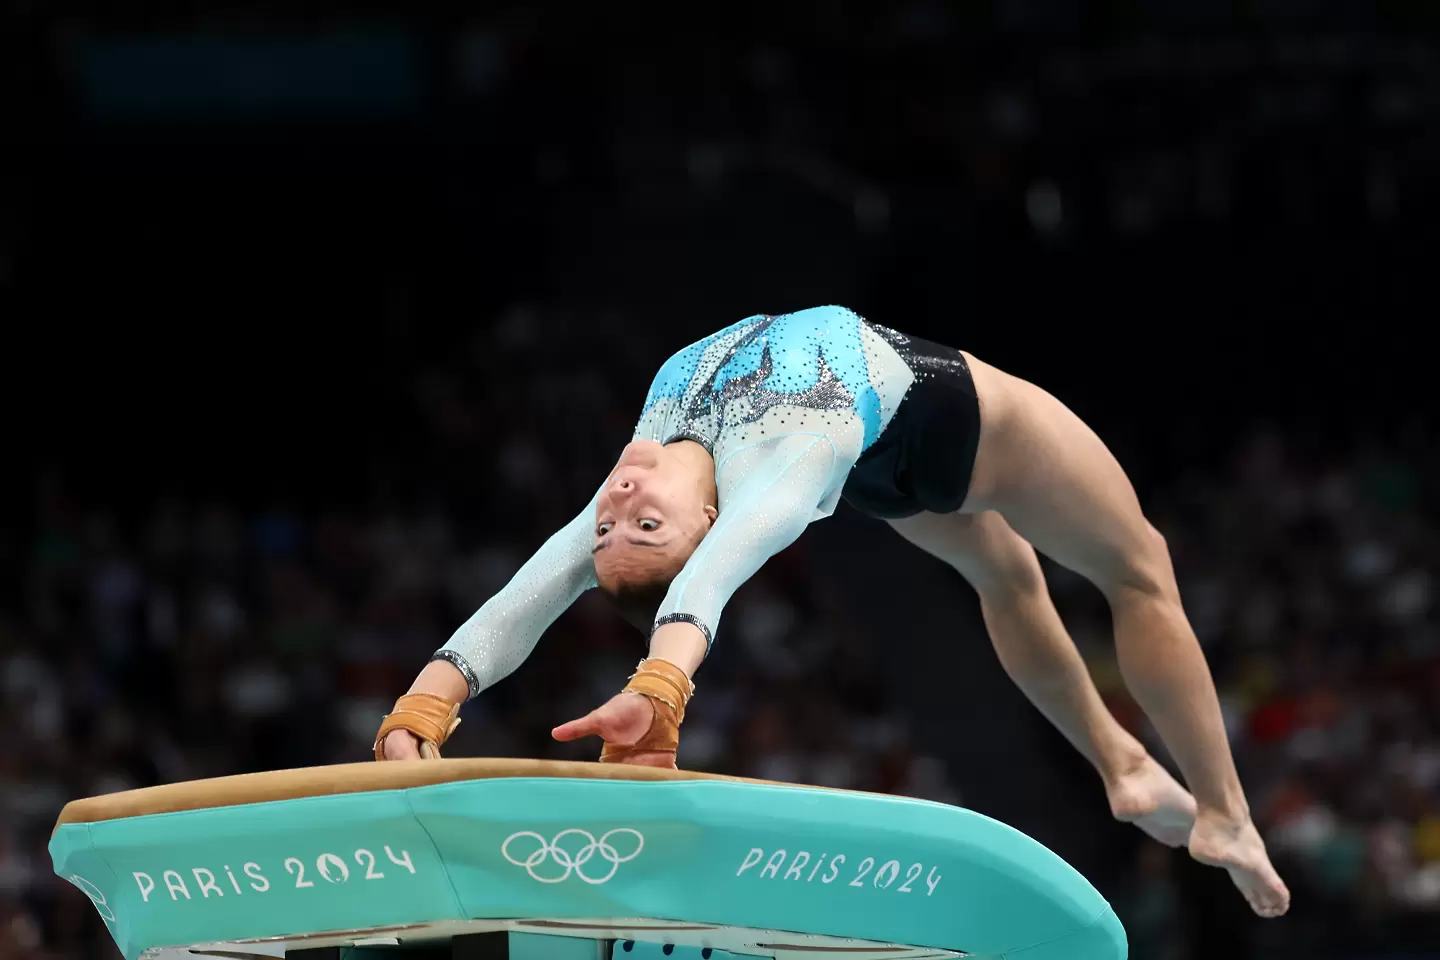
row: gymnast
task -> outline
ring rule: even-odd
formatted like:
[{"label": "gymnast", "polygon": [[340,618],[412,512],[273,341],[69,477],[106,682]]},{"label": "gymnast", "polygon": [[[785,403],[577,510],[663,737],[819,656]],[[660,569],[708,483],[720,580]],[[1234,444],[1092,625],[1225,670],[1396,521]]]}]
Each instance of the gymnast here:
[{"label": "gymnast", "polygon": [[[903,538],[958,570],[978,593],[986,626],[1002,665],[1032,702],[1098,770],[1115,817],[1228,873],[1256,913],[1270,918],[1287,912],[1290,894],[1270,862],[1235,769],[1209,667],[1185,614],[1166,542],[1145,517],[1126,473],[1099,437],[1055,397],[966,353],[874,324],[841,307],[819,307],[783,315],[749,317],[674,354],[654,377],[634,436],[588,506],[553,536],[434,656],[379,728],[374,756],[393,760],[433,757],[458,722],[459,705],[508,675],[530,654],[543,631],[585,590],[597,586],[650,632],[649,653],[621,693],[584,717],[554,728],[558,741],[597,735],[605,742],[600,760],[674,767],[679,726],[726,601],[766,560],[796,540],[810,522],[830,515],[842,497],[863,514],[887,521]],[[1110,715],[1052,604],[1035,550],[1093,581],[1109,601],[1122,677],[1180,767],[1188,792]]]}]

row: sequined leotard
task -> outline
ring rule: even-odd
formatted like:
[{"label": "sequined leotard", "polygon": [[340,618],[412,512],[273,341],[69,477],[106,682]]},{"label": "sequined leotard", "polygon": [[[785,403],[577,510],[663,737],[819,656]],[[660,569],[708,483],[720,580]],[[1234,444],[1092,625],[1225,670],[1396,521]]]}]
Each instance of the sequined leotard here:
[{"label": "sequined leotard", "polygon": [[[955,350],[936,360],[929,344],[870,323],[841,307],[819,307],[790,314],[747,318],[674,354],[661,368],[651,386],[633,437],[665,443],[684,438],[703,444],[715,459],[719,517],[668,589],[655,624],[686,620],[712,638],[728,598],[769,558],[796,540],[810,522],[831,515],[842,495],[873,515],[902,515],[936,507],[915,497],[908,480],[906,437],[925,430],[887,430],[912,387],[935,372],[936,363],[965,366]],[[594,499],[573,520],[549,539],[503,588],[474,614],[434,656],[451,662],[466,675],[472,697],[512,672],[528,656],[544,630],[584,591],[596,585],[592,556],[596,508]]]}]

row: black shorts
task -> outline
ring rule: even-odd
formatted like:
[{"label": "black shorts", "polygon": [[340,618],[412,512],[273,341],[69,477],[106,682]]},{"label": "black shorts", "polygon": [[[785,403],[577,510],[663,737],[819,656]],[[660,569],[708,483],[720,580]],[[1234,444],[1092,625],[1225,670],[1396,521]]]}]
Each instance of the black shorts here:
[{"label": "black shorts", "polygon": [[880,437],[857,460],[841,493],[846,502],[868,516],[885,519],[903,518],[923,512],[952,513],[962,507],[969,490],[980,433],[980,408],[971,373],[963,355],[957,350],[873,324],[872,328],[890,343],[914,372],[915,380]]}]

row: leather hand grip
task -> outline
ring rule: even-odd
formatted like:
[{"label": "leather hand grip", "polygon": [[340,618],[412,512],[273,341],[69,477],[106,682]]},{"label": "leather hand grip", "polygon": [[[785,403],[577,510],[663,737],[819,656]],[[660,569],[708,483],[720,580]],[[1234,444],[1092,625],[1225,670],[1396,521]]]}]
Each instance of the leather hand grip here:
[{"label": "leather hand grip", "polygon": [[384,760],[384,740],[389,733],[397,729],[407,730],[420,739],[422,756],[439,758],[439,748],[451,735],[460,722],[458,715],[460,704],[432,694],[416,693],[400,697],[391,712],[382,721],[374,746],[376,760]]},{"label": "leather hand grip", "polygon": [[647,697],[651,703],[654,713],[650,728],[640,740],[632,744],[612,744],[606,741],[600,758],[601,762],[623,763],[636,754],[651,752],[675,752],[678,747],[679,728],[684,718],[685,709],[696,688],[684,671],[667,661],[652,658],[641,662],[623,690]]}]

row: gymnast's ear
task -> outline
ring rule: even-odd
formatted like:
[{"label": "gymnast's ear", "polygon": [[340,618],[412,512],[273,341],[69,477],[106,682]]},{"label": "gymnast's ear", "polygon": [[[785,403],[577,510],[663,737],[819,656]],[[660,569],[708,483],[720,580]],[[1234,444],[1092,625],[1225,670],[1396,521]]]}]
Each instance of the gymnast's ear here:
[{"label": "gymnast's ear", "polygon": [[707,522],[706,526],[707,530],[712,527],[718,516],[718,511],[716,507],[708,503],[703,506],[703,512],[706,518]]}]

